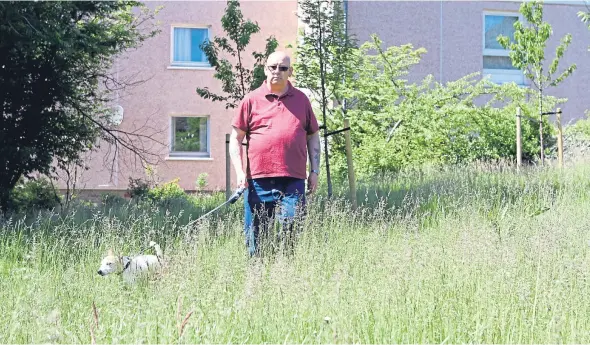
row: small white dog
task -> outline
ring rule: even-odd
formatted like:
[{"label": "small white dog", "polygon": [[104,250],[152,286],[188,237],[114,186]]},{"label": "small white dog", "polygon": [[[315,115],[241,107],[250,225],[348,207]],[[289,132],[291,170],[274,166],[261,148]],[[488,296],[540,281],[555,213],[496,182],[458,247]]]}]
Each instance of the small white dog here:
[{"label": "small white dog", "polygon": [[102,259],[98,274],[104,276],[113,273],[121,274],[126,281],[133,282],[139,274],[160,270],[164,264],[162,251],[159,245],[152,240],[149,245],[155,249],[156,255],[139,255],[134,257],[124,256],[118,256],[114,255],[112,250],[109,250],[107,256]]}]

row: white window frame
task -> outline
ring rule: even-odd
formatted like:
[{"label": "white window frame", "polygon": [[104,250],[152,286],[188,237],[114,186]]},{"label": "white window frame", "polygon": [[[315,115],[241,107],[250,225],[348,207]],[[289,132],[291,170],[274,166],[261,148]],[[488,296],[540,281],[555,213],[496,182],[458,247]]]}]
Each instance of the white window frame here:
[{"label": "white window frame", "polygon": [[519,70],[503,69],[487,69],[483,68],[483,56],[502,56],[509,57],[509,50],[505,49],[485,49],[485,27],[486,21],[485,19],[486,15],[517,17],[519,21],[523,22],[523,17],[521,13],[514,11],[501,11],[487,10],[482,12],[482,47],[483,51],[482,56],[482,74],[485,76],[489,76],[491,81],[500,84],[510,82],[514,82],[519,85],[525,85],[525,79],[523,71]]},{"label": "white window frame", "polygon": [[209,41],[212,41],[211,25],[203,25],[181,24],[172,24],[170,30],[170,67],[168,68],[175,69],[210,69],[211,67],[210,63],[206,62],[184,62],[174,60],[174,34],[175,28],[203,29],[207,29],[207,36]]},{"label": "white window frame", "polygon": [[[169,117],[169,140],[168,157],[172,159],[177,158],[207,159],[211,159],[211,135],[210,137],[211,129],[211,120],[209,115],[180,114],[171,114]],[[206,124],[207,130],[207,151],[205,152],[177,151],[171,151],[174,144],[175,136],[175,126],[174,119],[179,117],[193,117],[206,118],[207,120]]]}]

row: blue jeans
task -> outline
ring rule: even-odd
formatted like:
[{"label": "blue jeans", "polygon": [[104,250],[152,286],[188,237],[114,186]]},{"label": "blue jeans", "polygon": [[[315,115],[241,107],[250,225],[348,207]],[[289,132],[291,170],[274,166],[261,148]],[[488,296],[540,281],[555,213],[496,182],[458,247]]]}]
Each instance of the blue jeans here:
[{"label": "blue jeans", "polygon": [[274,227],[275,209],[280,208],[278,217],[281,224],[283,235],[289,236],[293,236],[293,224],[296,216],[303,215],[303,211],[305,206],[305,180],[287,177],[274,177],[268,178],[251,179],[247,181],[249,185],[247,189],[244,193],[244,229],[248,251],[251,256],[260,254],[260,243],[261,237],[267,237]]}]

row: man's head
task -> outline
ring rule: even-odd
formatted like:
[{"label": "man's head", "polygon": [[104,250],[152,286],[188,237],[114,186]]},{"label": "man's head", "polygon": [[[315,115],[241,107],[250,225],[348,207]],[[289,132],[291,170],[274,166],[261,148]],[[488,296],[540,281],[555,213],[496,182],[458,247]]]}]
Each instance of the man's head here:
[{"label": "man's head", "polygon": [[292,74],[292,68],[290,62],[290,57],[286,53],[279,51],[270,54],[266,62],[265,69],[265,74],[267,78],[267,82],[271,89],[282,89],[287,85],[288,79]]}]

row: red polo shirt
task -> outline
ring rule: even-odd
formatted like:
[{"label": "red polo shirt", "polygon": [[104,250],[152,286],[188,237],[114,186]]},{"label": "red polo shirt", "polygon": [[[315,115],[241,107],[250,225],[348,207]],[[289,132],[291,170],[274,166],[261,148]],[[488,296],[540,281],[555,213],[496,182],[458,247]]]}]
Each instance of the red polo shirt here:
[{"label": "red polo shirt", "polygon": [[307,161],[307,135],[315,133],[320,129],[309,100],[305,94],[288,83],[288,91],[279,97],[271,93],[265,81],[259,88],[246,95],[238,107],[238,111],[232,122],[232,126],[246,132],[247,146],[247,178],[280,177],[291,177],[303,179],[307,177],[306,169]]}]

